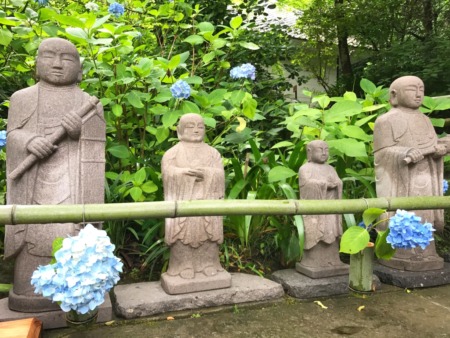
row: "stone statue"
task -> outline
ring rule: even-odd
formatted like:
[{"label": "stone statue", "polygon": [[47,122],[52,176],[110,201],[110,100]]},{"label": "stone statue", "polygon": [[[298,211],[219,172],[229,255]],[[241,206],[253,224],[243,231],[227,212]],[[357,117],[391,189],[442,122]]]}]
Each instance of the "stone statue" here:
[{"label": "stone statue", "polygon": [[[79,55],[75,46],[66,40],[58,38],[48,38],[40,44],[36,61],[36,68],[39,81],[36,85],[15,92],[11,97],[8,116],[7,137],[7,204],[69,204],[104,203],[104,164],[105,125],[102,106],[98,99],[83,92],[77,85],[81,80],[82,72]],[[9,297],[9,306],[11,310],[26,312],[37,312],[60,309],[57,304],[34,294],[34,289],[30,283],[32,273],[40,265],[48,265],[51,259],[52,243],[54,238],[77,234],[80,225],[71,223],[59,224],[44,224],[7,225],[5,239],[5,258],[15,258],[14,284]]]},{"label": "stone statue", "polygon": [[[219,259],[219,246],[223,241],[223,216],[202,216],[200,217],[188,217],[166,218],[165,233],[165,241],[170,247],[170,258],[167,272],[161,276],[162,286],[167,293],[176,294],[222,288],[231,286],[231,276],[221,266]],[[218,151],[203,142],[205,134],[205,126],[202,117],[197,114],[186,114],[181,117],[177,130],[180,142],[165,153],[162,160],[162,171],[165,201],[185,200],[224,199],[225,182],[224,171],[221,157]]]},{"label": "stone statue", "polygon": [[[376,181],[376,189],[378,197],[431,196],[443,196],[443,156],[448,153],[445,143],[448,142],[448,138],[438,140],[436,133],[428,117],[419,111],[424,95],[424,85],[421,79],[414,76],[405,76],[397,79],[390,85],[390,102],[393,108],[388,112],[378,117],[375,122],[374,133],[374,150]],[[436,254],[434,241],[425,249],[417,248],[412,250],[398,249],[394,257],[387,261],[379,261],[384,265],[401,270],[418,271],[435,270],[443,267],[443,259]],[[443,210],[421,210],[414,211],[416,215],[421,217],[423,222],[431,222],[437,230],[442,230],[444,225],[444,215]]]},{"label": "stone statue", "polygon": [[[328,215],[304,215],[305,237],[304,252],[301,261],[296,264],[296,270],[312,278],[319,278],[340,275],[348,274],[348,266],[340,261],[339,254],[339,239],[342,234],[342,219],[341,215],[333,214]],[[329,156],[329,149],[326,141],[316,140],[311,142],[307,146],[307,156],[308,162],[300,167],[299,174],[299,179],[300,199],[306,199],[319,200],[342,199],[342,182],[333,167],[326,163]]]}]

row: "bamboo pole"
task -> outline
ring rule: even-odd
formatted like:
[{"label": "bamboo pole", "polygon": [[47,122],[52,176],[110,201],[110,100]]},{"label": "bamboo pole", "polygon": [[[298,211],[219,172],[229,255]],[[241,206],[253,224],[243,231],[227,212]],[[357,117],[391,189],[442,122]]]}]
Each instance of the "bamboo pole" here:
[{"label": "bamboo pole", "polygon": [[297,215],[320,214],[336,214],[359,213],[369,208],[379,208],[394,211],[398,209],[412,210],[427,209],[450,209],[450,197],[444,196],[421,197],[404,197],[340,200],[222,200],[168,201],[133,203],[99,204],[71,205],[12,205],[0,206],[0,224],[30,224],[75,222],[73,223],[118,220],[132,220],[154,218],[223,215]]}]

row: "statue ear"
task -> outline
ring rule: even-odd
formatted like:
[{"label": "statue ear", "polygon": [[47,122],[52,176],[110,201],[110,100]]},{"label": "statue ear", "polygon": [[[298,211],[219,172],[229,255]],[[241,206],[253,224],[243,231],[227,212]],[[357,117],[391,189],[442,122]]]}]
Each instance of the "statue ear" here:
[{"label": "statue ear", "polygon": [[180,141],[182,137],[182,129],[179,124],[177,127],[177,136]]},{"label": "statue ear", "polygon": [[82,70],[80,70],[80,72],[78,74],[77,79],[77,83],[80,83],[82,80]]},{"label": "statue ear", "polygon": [[397,91],[394,89],[390,91],[390,99],[389,101],[392,106],[396,107],[398,104],[398,98]]}]

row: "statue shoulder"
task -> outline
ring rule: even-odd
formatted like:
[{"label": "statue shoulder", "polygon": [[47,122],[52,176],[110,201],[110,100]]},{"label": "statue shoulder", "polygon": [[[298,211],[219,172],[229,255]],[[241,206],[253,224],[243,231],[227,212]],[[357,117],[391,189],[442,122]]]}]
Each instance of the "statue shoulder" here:
[{"label": "statue shoulder", "polygon": [[33,85],[33,86],[21,89],[15,92],[11,95],[10,101],[16,103],[20,103],[24,105],[37,101],[38,90],[38,86],[37,85]]}]

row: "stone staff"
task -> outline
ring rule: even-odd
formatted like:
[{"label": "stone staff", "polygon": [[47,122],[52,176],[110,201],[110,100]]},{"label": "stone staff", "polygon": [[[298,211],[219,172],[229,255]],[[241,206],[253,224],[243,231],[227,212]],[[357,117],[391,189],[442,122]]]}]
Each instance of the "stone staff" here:
[{"label": "stone staff", "polygon": [[[21,164],[10,173],[9,177],[13,180],[19,179],[22,175],[38,161],[38,157],[33,154],[29,154]],[[95,109],[98,103],[99,103],[99,99],[95,97],[91,97],[80,109],[77,113],[81,118],[88,114],[91,110]],[[65,128],[62,125],[57,128],[57,130],[50,135],[47,139],[55,145],[59,143],[65,136],[66,132]]]}]

